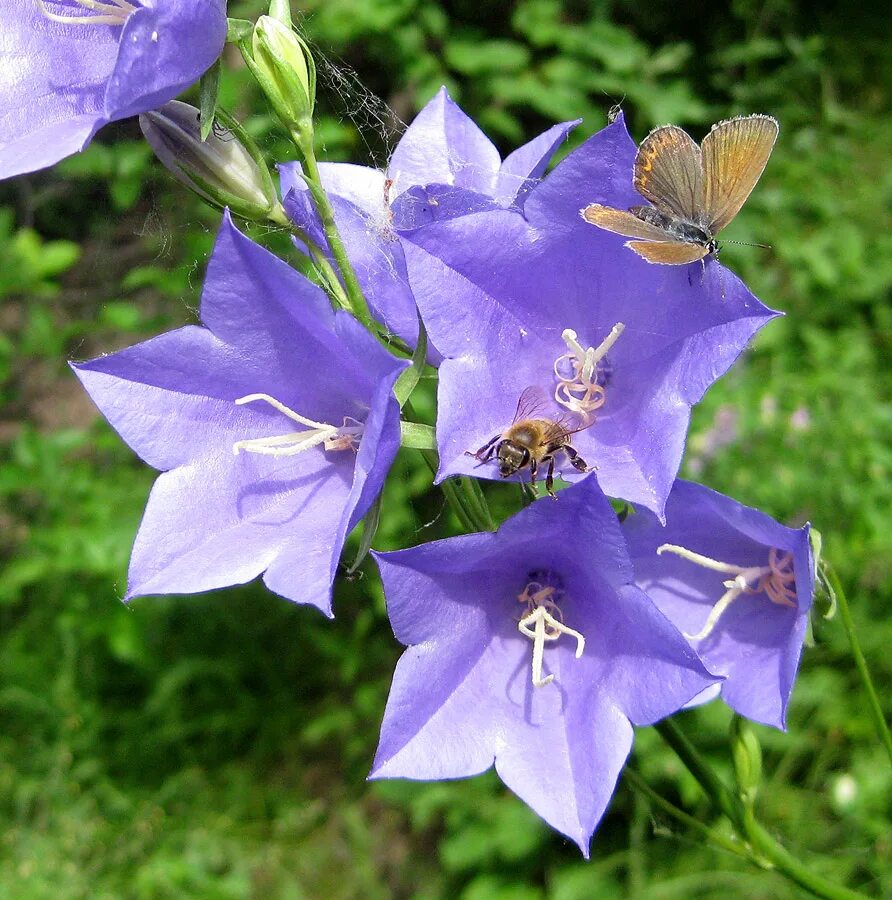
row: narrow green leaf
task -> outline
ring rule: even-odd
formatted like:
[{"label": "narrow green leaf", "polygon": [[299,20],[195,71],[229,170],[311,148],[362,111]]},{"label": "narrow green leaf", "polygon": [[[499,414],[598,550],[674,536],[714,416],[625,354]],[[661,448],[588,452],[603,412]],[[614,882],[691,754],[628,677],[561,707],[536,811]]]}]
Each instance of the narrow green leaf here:
[{"label": "narrow green leaf", "polygon": [[200,136],[202,141],[206,141],[215,121],[218,97],[221,68],[221,59],[219,59],[210,67],[200,79],[199,88]]},{"label": "narrow green leaf", "polygon": [[380,520],[382,500],[380,493],[363,519],[363,526],[359,548],[355,560],[346,570],[348,575],[354,574],[358,569],[370,551]]},{"label": "narrow green leaf", "polygon": [[401,445],[406,448],[425,450],[436,450],[436,438],[434,428],[425,424],[403,421],[400,423],[401,429]]},{"label": "narrow green leaf", "polygon": [[417,344],[412,356],[411,366],[401,373],[395,384],[394,393],[401,409],[402,409],[417,385],[423,373],[427,352],[427,335],[419,313],[418,318],[418,335]]}]

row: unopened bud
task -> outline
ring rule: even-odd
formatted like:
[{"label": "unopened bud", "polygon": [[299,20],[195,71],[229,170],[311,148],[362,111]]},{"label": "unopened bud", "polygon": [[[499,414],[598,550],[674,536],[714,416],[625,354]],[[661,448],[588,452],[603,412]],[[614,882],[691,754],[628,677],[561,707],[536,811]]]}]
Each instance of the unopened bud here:
[{"label": "unopened bud", "polygon": [[267,220],[280,205],[273,180],[257,146],[236,121],[222,111],[217,111],[213,128],[205,141],[201,141],[199,109],[179,101],[171,101],[158,109],[139,116],[142,131],[158,158],[175,177],[212,205],[230,208],[235,214],[251,220]]},{"label": "unopened bud", "polygon": [[739,795],[745,804],[752,805],[755,801],[762,774],[762,754],[758,739],[749,721],[736,714],[732,719],[730,731],[730,742]]},{"label": "unopened bud", "polygon": [[306,133],[311,130],[316,88],[316,75],[314,62],[308,47],[292,28],[272,16],[261,16],[254,27],[251,58],[249,64],[260,85],[277,114],[291,131]]}]

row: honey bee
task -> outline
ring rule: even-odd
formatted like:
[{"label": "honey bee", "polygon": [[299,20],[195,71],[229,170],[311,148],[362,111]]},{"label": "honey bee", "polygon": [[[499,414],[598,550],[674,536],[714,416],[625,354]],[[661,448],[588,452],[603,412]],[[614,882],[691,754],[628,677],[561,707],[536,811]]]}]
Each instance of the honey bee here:
[{"label": "honey bee", "polygon": [[535,488],[539,468],[547,463],[545,486],[549,496],[556,497],[553,487],[556,455],[563,451],[573,467],[580,472],[590,471],[589,467],[570,442],[571,436],[590,425],[572,429],[566,421],[542,417],[542,411],[546,406],[543,394],[537,387],[528,387],[520,396],[512,424],[504,431],[494,436],[474,453],[466,451],[484,464],[495,456],[501,477],[506,478],[526,468],[530,469],[530,485]]}]

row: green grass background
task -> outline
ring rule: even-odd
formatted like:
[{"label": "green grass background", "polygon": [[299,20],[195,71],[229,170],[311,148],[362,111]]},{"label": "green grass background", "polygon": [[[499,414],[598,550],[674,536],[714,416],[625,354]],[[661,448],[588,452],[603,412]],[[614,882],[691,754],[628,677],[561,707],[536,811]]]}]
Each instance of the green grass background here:
[{"label": "green grass background", "polygon": [[[460,897],[469,900],[628,898],[789,898],[801,895],[779,877],[711,848],[621,783],[595,839],[589,864],[489,775],[455,784],[365,783],[392,670],[400,651],[390,632],[373,566],[338,584],[334,623],[252,586],[205,595],[121,602],[129,550],[153,476],[97,417],[64,362],[128,345],[193,318],[218,216],[181,192],[155,162],[132,121],[107,128],[85,154],[0,188],[0,894],[12,898],[313,898]],[[320,157],[382,164],[412,114],[444,83],[505,152],[558,120],[585,117],[568,149],[604,124],[607,109],[621,100],[634,135],[671,120],[701,136],[711,123],[734,113],[766,112],[781,120],[781,137],[763,180],[726,237],[769,243],[771,251],[729,246],[722,259],[767,303],[786,312],[695,410],[683,473],[791,523],[815,522],[848,590],[860,636],[888,712],[892,665],[892,417],[890,394],[892,250],[892,66],[882,20],[866,5],[765,0],[704,4],[535,0],[495,4],[414,0],[309,0],[300,10],[301,28],[320,53]],[[767,752],[760,816],[818,871],[878,897],[892,892],[892,777],[872,728],[840,623],[818,619],[793,697],[788,735],[757,728]],[[389,548],[441,537],[456,527],[414,452],[401,453],[389,483],[378,545]],[[633,764],[666,796],[708,819],[702,796],[650,728],[638,734]],[[228,53],[222,97],[276,160],[290,155],[234,54]],[[682,726],[721,771],[729,772],[726,709],[714,704],[680,717]],[[232,1],[230,14],[254,16],[260,4]],[[287,253],[281,238],[254,233]],[[432,416],[430,390],[418,405]],[[510,502],[496,485],[493,503]]]}]

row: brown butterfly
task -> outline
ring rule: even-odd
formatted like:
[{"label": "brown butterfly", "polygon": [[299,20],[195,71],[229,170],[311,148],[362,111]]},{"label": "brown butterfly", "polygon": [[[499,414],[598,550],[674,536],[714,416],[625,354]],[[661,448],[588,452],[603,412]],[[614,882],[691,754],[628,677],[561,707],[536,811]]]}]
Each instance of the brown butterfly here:
[{"label": "brown butterfly", "polygon": [[609,231],[635,239],[624,244],[649,262],[674,265],[687,264],[704,258],[719,249],[715,237],[737,214],[758,181],[767,163],[778,134],[778,123],[773,117],[758,114],[734,118],[714,125],[699,147],[681,127],[669,125],[654,129],[640,145],[634,162],[633,187],[653,205],[632,206],[627,212],[593,203],[580,212],[586,221]]}]

